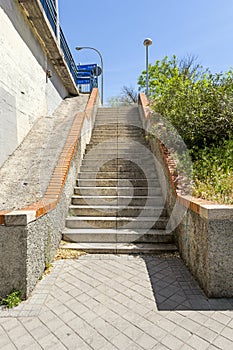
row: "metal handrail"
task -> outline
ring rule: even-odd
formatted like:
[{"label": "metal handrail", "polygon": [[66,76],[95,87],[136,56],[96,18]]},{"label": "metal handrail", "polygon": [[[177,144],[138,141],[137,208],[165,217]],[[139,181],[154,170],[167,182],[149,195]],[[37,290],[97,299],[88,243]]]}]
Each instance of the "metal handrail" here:
[{"label": "metal handrail", "polygon": [[78,77],[76,65],[70,50],[66,40],[63,32],[61,28],[60,29],[60,45],[62,50],[64,54],[64,57],[66,61],[72,75],[74,79],[76,84],[77,84],[77,77]]},{"label": "metal handrail", "polygon": [[55,34],[57,37],[57,11],[55,5],[55,3],[51,0],[40,0],[42,4],[43,8]]},{"label": "metal handrail", "polygon": [[57,33],[57,27],[58,29],[57,22],[58,18],[57,13],[57,11],[54,0],[40,0],[46,15],[54,32],[56,37],[61,39],[60,40],[59,44],[63,52],[65,60],[73,77],[76,84],[77,84],[77,78],[78,78],[76,65],[68,45],[63,32],[60,26],[59,25],[60,33]]}]

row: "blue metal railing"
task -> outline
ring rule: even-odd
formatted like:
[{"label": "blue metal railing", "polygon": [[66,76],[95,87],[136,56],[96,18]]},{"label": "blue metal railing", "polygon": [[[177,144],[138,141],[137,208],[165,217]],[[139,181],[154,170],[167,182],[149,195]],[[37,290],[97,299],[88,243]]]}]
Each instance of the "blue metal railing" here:
[{"label": "blue metal railing", "polygon": [[52,0],[40,0],[41,2],[47,17],[49,21],[56,36],[57,36],[57,12],[54,1]]},{"label": "blue metal railing", "polygon": [[[61,27],[59,27],[60,29],[60,43],[59,43],[64,55],[65,60],[68,66],[76,84],[77,86],[77,79],[78,77],[76,65],[73,58],[70,50]],[[47,17],[56,36],[57,37],[58,37],[57,28],[57,12],[54,0],[40,0],[45,12]]]},{"label": "blue metal railing", "polygon": [[72,75],[74,79],[76,84],[77,84],[77,77],[78,77],[76,65],[70,50],[66,40],[63,32],[61,28],[60,29],[60,42],[61,48],[64,54],[65,59]]}]

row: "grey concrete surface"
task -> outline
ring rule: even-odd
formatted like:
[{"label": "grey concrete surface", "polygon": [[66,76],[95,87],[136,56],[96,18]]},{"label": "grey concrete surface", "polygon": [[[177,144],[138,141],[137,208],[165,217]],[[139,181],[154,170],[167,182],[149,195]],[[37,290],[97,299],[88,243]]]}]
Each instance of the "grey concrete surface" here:
[{"label": "grey concrete surface", "polygon": [[81,95],[77,97],[68,98],[63,101],[52,115],[40,117],[24,140],[12,155],[4,164],[0,169],[1,194],[0,195],[0,210],[12,210],[20,208],[37,201],[43,196],[46,190],[58,158],[64,145],[73,121],[77,113],[85,110],[89,95]]},{"label": "grey concrete surface", "polygon": [[46,276],[39,282],[28,300],[23,302],[17,307],[9,311],[0,310],[0,350],[20,349],[27,350],[47,349],[108,350],[145,350],[149,349],[157,350],[225,349],[233,349],[233,299],[207,299],[178,256],[86,255],[77,259],[56,261],[50,274]]}]

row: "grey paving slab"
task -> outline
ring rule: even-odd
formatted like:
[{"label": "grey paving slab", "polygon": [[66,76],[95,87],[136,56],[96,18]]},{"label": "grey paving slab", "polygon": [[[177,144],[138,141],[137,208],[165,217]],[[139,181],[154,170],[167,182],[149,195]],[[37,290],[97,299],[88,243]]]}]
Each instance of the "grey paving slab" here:
[{"label": "grey paving slab", "polygon": [[56,261],[50,274],[46,276],[39,282],[28,300],[12,310],[0,310],[0,349],[12,349],[35,350],[40,349],[73,350],[168,350],[184,350],[195,349],[199,350],[228,349],[233,349],[233,299],[208,299],[188,271],[179,257],[116,255],[86,255],[77,259]]}]

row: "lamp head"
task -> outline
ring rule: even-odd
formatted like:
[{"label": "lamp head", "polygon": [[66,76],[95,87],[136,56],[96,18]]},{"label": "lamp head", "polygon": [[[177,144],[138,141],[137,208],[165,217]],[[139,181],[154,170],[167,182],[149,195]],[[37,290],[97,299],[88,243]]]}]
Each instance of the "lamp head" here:
[{"label": "lamp head", "polygon": [[76,47],[75,49],[78,51],[82,50],[84,48],[82,47]]},{"label": "lamp head", "polygon": [[152,45],[152,39],[150,38],[146,38],[143,43],[145,45],[143,46],[148,46]]}]

